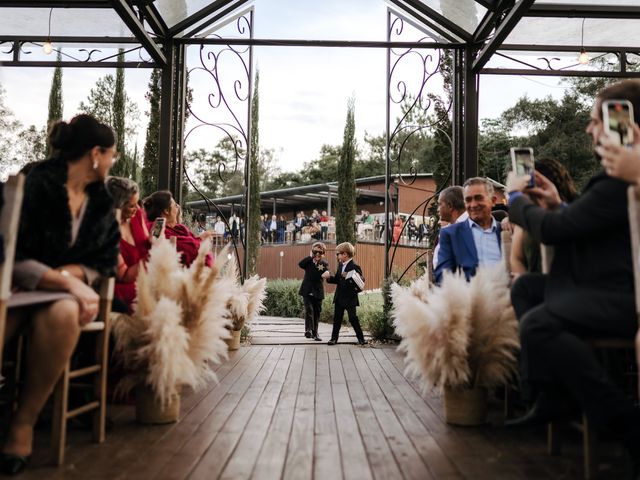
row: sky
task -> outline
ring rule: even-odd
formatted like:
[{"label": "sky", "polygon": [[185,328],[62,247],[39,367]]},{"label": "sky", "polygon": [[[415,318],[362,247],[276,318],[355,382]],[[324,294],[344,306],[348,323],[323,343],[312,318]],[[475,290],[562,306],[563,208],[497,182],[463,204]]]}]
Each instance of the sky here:
[{"label": "sky", "polygon": [[[350,48],[255,47],[254,52],[254,66],[260,73],[260,147],[274,150],[278,167],[284,171],[300,170],[305,163],[317,158],[322,144],[340,145],[342,141],[348,98],[354,96],[356,134],[359,145],[364,145],[364,134],[379,135],[385,132],[386,93],[385,89],[386,53],[383,49]],[[327,40],[384,40],[386,36],[386,3],[376,0],[326,0],[319,2],[308,0],[256,0],[254,38],[320,39]],[[23,124],[44,125],[53,68],[17,68],[0,66],[0,84],[5,90],[5,103]],[[480,77],[479,118],[495,118],[525,94],[532,98],[548,96],[561,97],[564,91],[557,78],[545,77],[507,77],[493,75]],[[85,100],[98,78],[114,71],[105,69],[69,69],[63,71],[64,116],[69,119],[77,112],[80,102]],[[149,109],[145,99],[150,71],[143,69],[127,69],[125,75],[126,90],[130,98],[138,104],[140,112],[137,139],[140,149],[144,143],[147,119],[143,113]],[[201,118],[212,119],[216,113],[208,107],[207,96],[215,90],[210,75],[191,74],[191,85],[194,90],[194,113]],[[186,149],[213,148],[219,137],[213,128],[197,128],[187,139]],[[232,86],[238,64],[226,59],[221,68],[221,80],[227,87]],[[198,67],[199,47],[189,47],[188,64],[190,68]],[[415,87],[418,72],[407,67],[400,76]],[[407,27],[401,40],[416,41],[422,34]],[[427,85],[439,92],[439,80],[432,80]],[[188,132],[196,123],[193,117],[187,127]]]}]

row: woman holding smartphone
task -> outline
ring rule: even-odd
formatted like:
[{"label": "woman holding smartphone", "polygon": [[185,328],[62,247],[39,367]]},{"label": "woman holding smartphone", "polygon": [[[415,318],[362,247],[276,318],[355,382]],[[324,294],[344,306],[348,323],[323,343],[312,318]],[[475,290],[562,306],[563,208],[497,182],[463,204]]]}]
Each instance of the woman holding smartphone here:
[{"label": "woman holding smartphone", "polygon": [[[165,218],[164,236],[167,238],[176,237],[176,250],[182,254],[182,263],[188,267],[196,258],[202,241],[213,237],[214,231],[210,230],[203,232],[199,236],[195,236],[185,225],[179,223],[178,218],[180,207],[174,199],[170,191],[165,190],[155,192],[151,195],[143,200],[143,205],[146,212],[147,218],[154,220],[160,218]],[[208,256],[207,265],[211,264],[212,259]]]},{"label": "woman holding smartphone", "polygon": [[[139,188],[136,182],[127,178],[119,177],[109,177],[106,182],[107,188],[114,200],[116,207],[120,209],[120,254],[118,258],[118,268],[114,296],[116,300],[114,310],[127,310],[130,314],[136,297],[136,289],[135,284],[140,266],[147,258],[151,246],[149,232],[143,210],[139,208]],[[121,301],[125,308],[117,303]]]}]

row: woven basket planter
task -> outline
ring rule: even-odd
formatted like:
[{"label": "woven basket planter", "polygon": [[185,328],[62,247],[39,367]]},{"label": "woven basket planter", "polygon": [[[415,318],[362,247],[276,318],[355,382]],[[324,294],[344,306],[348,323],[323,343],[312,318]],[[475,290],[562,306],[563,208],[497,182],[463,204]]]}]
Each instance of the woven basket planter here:
[{"label": "woven basket planter", "polygon": [[487,407],[487,390],[481,387],[475,388],[455,388],[445,387],[444,394],[445,421],[450,424],[464,426],[474,426],[486,423]]},{"label": "woven basket planter", "polygon": [[173,396],[168,404],[164,406],[158,401],[155,394],[151,388],[147,385],[137,386],[135,393],[136,397],[136,419],[139,423],[146,424],[164,424],[177,422],[179,418],[180,408],[180,395],[178,394]]},{"label": "woven basket planter", "polygon": [[241,332],[240,330],[230,330],[231,336],[230,338],[225,339],[226,344],[227,343],[229,351],[238,350],[240,346],[240,342]]}]

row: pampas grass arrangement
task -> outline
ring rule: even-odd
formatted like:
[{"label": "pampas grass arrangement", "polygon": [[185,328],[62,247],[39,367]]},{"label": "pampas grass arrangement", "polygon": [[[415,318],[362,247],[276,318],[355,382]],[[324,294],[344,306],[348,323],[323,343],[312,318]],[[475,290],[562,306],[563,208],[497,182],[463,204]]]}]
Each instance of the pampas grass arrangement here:
[{"label": "pampas grass arrangement", "polygon": [[120,316],[114,322],[115,354],[122,361],[126,374],[117,386],[118,393],[125,394],[138,385],[150,385],[161,405],[166,405],[185,386],[197,390],[216,378],[212,367],[227,357],[227,346],[224,340],[230,336],[228,328],[238,319],[249,322],[261,309],[265,281],[257,278],[240,286],[237,269],[226,249],[219,254],[211,268],[205,266],[207,253],[210,249],[210,242],[202,242],[198,256],[189,268],[182,266],[174,245],[162,237],[153,246],[145,269],[140,269],[137,281],[137,304],[133,316]]},{"label": "pampas grass arrangement", "polygon": [[509,279],[503,265],[489,268],[480,267],[470,282],[466,282],[463,275],[446,274],[440,287],[429,285],[427,278],[418,279],[409,287],[393,286],[392,291],[394,309],[392,313],[395,330],[402,338],[399,348],[407,354],[405,360],[407,372],[422,379],[423,389],[427,390],[433,386],[437,388],[470,388],[481,387],[492,388],[507,383],[517,371],[516,353],[519,349],[518,325],[510,300],[508,284]]}]

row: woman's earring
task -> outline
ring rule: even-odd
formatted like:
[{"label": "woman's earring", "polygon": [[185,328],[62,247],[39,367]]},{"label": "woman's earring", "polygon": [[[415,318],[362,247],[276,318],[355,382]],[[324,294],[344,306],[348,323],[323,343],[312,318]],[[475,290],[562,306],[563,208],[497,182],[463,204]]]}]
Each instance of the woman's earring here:
[{"label": "woman's earring", "polygon": [[93,161],[93,168],[95,171],[98,167],[98,161],[99,160],[95,159]]}]

